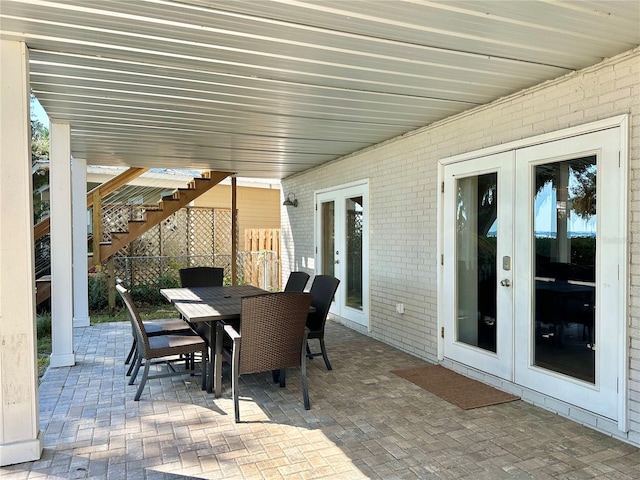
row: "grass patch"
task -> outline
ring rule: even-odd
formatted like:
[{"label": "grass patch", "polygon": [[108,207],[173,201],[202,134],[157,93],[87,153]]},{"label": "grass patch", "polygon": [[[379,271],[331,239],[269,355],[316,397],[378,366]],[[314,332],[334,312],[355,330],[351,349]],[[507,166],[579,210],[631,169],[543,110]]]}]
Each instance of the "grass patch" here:
[{"label": "grass patch", "polygon": [[49,313],[45,313],[37,315],[36,320],[37,342],[38,379],[40,379],[46,370],[49,364],[49,357],[51,353],[51,317]]},{"label": "grass patch", "polygon": [[[172,305],[166,304],[168,305],[143,306],[137,307],[143,320],[155,319],[174,318],[178,317],[178,313]],[[101,311],[95,312],[90,315],[91,324],[95,324],[113,322],[129,321],[127,310],[124,308],[118,308],[112,316],[106,311]]]}]

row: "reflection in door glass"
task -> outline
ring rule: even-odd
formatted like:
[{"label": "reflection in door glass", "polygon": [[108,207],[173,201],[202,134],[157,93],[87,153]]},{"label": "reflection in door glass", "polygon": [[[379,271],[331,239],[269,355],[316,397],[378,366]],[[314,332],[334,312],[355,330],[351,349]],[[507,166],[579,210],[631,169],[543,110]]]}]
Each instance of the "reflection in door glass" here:
[{"label": "reflection in door glass", "polygon": [[497,241],[497,173],[491,173],[457,180],[456,244],[457,278],[457,325],[456,340],[461,342],[496,353],[496,293],[497,271],[496,255]]},{"label": "reflection in door glass", "polygon": [[321,251],[322,266],[321,273],[328,275],[335,275],[335,259],[334,255],[335,249],[335,225],[334,220],[335,216],[334,207],[334,201],[321,203],[322,229],[322,253]]},{"label": "reflection in door glass", "polygon": [[595,384],[595,315],[596,203],[596,156],[582,158],[535,166],[535,192],[533,200],[535,255],[535,304],[533,331],[534,337],[534,365]]},{"label": "reflection in door glass", "polygon": [[346,286],[347,295],[346,302],[347,306],[361,310],[363,305],[362,300],[362,237],[363,231],[362,227],[363,217],[363,196],[359,196],[346,199],[346,245],[347,249],[346,256],[347,261],[346,270],[346,277],[347,281]]}]

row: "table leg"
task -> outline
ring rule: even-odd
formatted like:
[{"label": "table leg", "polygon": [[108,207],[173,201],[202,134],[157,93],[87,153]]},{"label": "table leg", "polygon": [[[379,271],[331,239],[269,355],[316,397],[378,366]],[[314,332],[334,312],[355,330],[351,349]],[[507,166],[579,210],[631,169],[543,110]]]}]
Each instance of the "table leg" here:
[{"label": "table leg", "polygon": [[206,384],[208,393],[215,393],[216,398],[220,396],[221,392],[222,358],[218,359],[215,354],[217,346],[216,321],[209,321],[199,324],[205,327],[199,329],[204,335],[208,344],[209,354],[209,362],[206,369],[207,379]]},{"label": "table leg", "polygon": [[214,376],[215,353],[215,335],[216,335],[214,322],[206,322],[206,326],[207,340],[209,351],[209,359],[207,377],[207,393],[213,393],[214,382],[215,374]]},{"label": "table leg", "polygon": [[[215,370],[213,378],[214,378],[214,392],[215,398],[220,397],[222,388],[221,384],[222,380],[222,371],[223,355],[221,354],[219,355],[215,355]],[[214,329],[215,341],[214,340],[215,349],[214,347],[215,352],[222,351],[222,346],[223,336],[222,332],[217,332],[218,328],[217,324]]]}]

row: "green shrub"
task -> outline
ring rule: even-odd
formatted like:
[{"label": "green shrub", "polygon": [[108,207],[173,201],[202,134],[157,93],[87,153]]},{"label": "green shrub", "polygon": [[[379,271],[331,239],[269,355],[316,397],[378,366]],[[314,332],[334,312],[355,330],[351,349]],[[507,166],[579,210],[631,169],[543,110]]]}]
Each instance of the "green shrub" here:
[{"label": "green shrub", "polygon": [[51,352],[51,314],[47,312],[36,315],[37,351],[38,349],[38,376],[39,380],[45,372],[49,365],[49,359]]},{"label": "green shrub", "polygon": [[88,280],[88,306],[90,311],[99,311],[108,308],[108,277],[103,274],[97,274],[95,275],[91,275]]},{"label": "green shrub", "polygon": [[596,237],[576,237],[571,239],[571,261],[573,264],[584,265],[594,265],[596,253]]},{"label": "green shrub", "polygon": [[[138,305],[151,306],[163,305],[167,302],[160,293],[160,289],[165,288],[174,288],[181,287],[177,273],[173,271],[170,271],[155,278],[152,283],[138,284],[130,288],[131,294],[133,299]],[[88,300],[90,312],[100,312],[108,310],[108,296],[109,288],[107,275],[100,273],[89,277],[88,291],[89,296]],[[123,307],[122,301],[119,295],[116,294],[116,306],[119,308]]]},{"label": "green shrub", "polygon": [[[596,237],[585,236],[583,237],[573,237],[570,242],[571,256],[571,263],[579,265],[594,265],[596,249]],[[557,247],[557,241],[555,238],[539,237],[535,239],[536,250],[536,254],[540,257],[549,259],[553,258],[553,253]]]},{"label": "green shrub", "polygon": [[36,315],[36,329],[38,338],[51,337],[51,314],[47,312]]},{"label": "green shrub", "polygon": [[166,303],[166,299],[160,294],[160,289],[167,288],[176,288],[180,287],[180,283],[177,274],[171,271],[157,277],[156,276],[155,282],[151,284],[141,284],[131,287],[131,295],[134,301],[139,305],[161,305]]}]

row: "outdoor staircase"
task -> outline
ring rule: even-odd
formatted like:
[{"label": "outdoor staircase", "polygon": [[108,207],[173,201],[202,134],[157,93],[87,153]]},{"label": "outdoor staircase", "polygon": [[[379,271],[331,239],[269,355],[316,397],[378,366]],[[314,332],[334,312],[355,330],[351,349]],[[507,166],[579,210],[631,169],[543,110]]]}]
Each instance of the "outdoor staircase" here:
[{"label": "outdoor staircase", "polygon": [[[203,172],[201,177],[193,178],[186,188],[178,188],[170,195],[163,197],[155,208],[145,208],[143,220],[129,220],[127,231],[110,232],[111,241],[107,242],[94,243],[93,254],[89,254],[89,270],[95,270],[97,266],[149,230],[224,180],[231,173],[210,171]],[[147,169],[131,168],[121,174],[96,188],[87,194],[87,208],[94,206],[94,213],[98,212],[97,218],[94,217],[94,238],[102,238],[101,231],[96,236],[95,225],[102,224],[100,206],[100,199],[144,173]],[[51,287],[51,275],[40,275],[36,280],[36,304],[38,305],[50,297]],[[50,219],[46,218],[34,227],[34,237],[36,241],[50,232]]]},{"label": "outdoor staircase", "polygon": [[144,220],[128,220],[128,231],[111,232],[111,242],[100,242],[99,250],[98,256],[94,247],[94,266],[107,259],[147,231],[172,215],[198,197],[212,188],[231,174],[227,172],[215,172],[211,171],[203,173],[202,177],[194,178],[189,184],[187,188],[180,188],[175,190],[172,195],[163,197],[158,203],[157,209],[145,209]]}]

